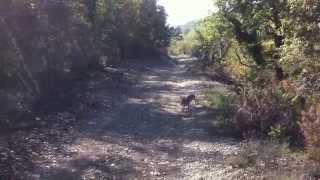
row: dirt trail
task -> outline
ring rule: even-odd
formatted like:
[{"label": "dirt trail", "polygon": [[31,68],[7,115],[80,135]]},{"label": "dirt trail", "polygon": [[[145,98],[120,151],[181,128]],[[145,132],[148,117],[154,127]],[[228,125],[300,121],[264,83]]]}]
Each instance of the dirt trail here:
[{"label": "dirt trail", "polygon": [[41,145],[38,152],[32,152],[33,165],[27,179],[39,179],[43,180],[64,179],[166,179],[230,179],[233,171],[226,166],[224,160],[227,155],[234,152],[238,149],[237,143],[230,138],[214,136],[209,128],[215,114],[214,110],[209,110],[199,105],[192,105],[192,114],[182,113],[178,97],[194,93],[202,102],[203,98],[201,92],[210,87],[223,90],[224,86],[218,83],[208,81],[203,78],[193,75],[187,71],[189,64],[193,63],[193,59],[179,59],[177,64],[171,63],[151,63],[145,66],[129,66],[125,68],[109,68],[108,71],[114,71],[119,77],[119,82],[115,85],[103,79],[92,81],[88,93],[94,101],[91,106],[98,106],[87,113],[81,113],[81,107],[74,113],[79,113],[74,126],[63,130],[53,128],[36,132],[36,135],[26,137],[28,142],[34,141]]}]

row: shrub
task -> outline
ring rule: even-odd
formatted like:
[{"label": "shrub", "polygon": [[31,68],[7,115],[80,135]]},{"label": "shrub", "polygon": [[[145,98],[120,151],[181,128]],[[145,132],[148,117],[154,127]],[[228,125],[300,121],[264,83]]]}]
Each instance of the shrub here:
[{"label": "shrub", "polygon": [[206,94],[206,98],[208,101],[208,105],[211,107],[223,110],[226,110],[231,109],[232,105],[234,104],[235,98],[233,94],[225,92],[212,91],[208,91]]},{"label": "shrub", "polygon": [[234,115],[233,121],[235,128],[245,136],[265,136],[269,135],[274,138],[296,137],[298,133],[297,116],[290,104],[282,99],[279,95],[277,91],[273,91],[269,89],[250,88],[250,90],[246,90],[240,95],[238,109]]},{"label": "shrub", "polygon": [[284,128],[279,124],[275,126],[271,126],[270,130],[268,134],[268,135],[271,139],[276,141],[282,139],[283,139],[284,135],[285,128]]},{"label": "shrub", "polygon": [[314,105],[313,105],[306,111],[302,111],[301,115],[301,119],[299,124],[302,130],[306,142],[308,154],[310,158],[319,162],[320,162],[320,112],[320,104],[318,103]]}]

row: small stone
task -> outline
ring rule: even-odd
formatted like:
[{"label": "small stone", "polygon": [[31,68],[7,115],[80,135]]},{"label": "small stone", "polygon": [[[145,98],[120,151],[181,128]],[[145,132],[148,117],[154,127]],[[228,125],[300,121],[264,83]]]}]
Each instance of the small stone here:
[{"label": "small stone", "polygon": [[152,171],[149,173],[153,176],[160,176],[162,174],[160,172],[156,171]]},{"label": "small stone", "polygon": [[36,152],[32,152],[32,154],[31,152],[32,156],[38,157],[40,155]]},{"label": "small stone", "polygon": [[41,175],[39,174],[33,174],[32,177],[33,179],[38,180],[40,179]]},{"label": "small stone", "polygon": [[169,164],[169,161],[162,161],[164,162],[159,162],[158,165],[165,165]]}]

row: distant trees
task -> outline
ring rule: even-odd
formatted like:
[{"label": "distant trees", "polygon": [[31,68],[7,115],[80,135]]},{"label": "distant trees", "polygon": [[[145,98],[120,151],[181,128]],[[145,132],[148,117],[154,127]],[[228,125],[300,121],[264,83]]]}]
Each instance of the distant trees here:
[{"label": "distant trees", "polygon": [[[26,103],[26,99],[36,99],[54,92],[61,81],[75,73],[80,74],[89,67],[94,67],[107,61],[117,61],[147,55],[154,55],[159,52],[158,49],[165,47],[169,44],[170,32],[166,24],[166,14],[163,7],[157,5],[157,0],[51,0],[1,0],[0,5],[0,77],[1,82],[0,89],[0,100],[16,106],[11,108],[5,104],[0,110],[4,112],[19,108],[19,104]],[[12,104],[11,97],[15,97]]]},{"label": "distant trees", "polygon": [[156,48],[165,47],[169,44],[170,36],[169,29],[166,25],[166,15],[163,7],[158,6],[155,0],[138,0],[134,1],[122,0],[118,1],[105,1],[106,8],[101,13],[100,19],[102,28],[98,28],[105,31],[100,33],[102,41],[111,43],[105,43],[112,47],[105,47],[114,54],[118,54],[121,58],[138,56],[141,55],[145,55],[153,52]]}]

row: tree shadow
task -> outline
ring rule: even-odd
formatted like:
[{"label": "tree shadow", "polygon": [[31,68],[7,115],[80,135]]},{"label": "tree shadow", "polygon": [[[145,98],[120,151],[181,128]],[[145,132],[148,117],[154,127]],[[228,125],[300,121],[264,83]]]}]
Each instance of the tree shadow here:
[{"label": "tree shadow", "polygon": [[[162,155],[167,156],[163,159],[175,160],[182,156],[192,159],[195,155],[190,151],[186,151],[183,143],[196,141],[205,142],[213,142],[217,140],[210,135],[222,137],[231,137],[218,127],[212,130],[212,121],[220,114],[219,110],[202,107],[194,107],[192,110],[193,114],[187,114],[176,111],[169,111],[165,106],[169,106],[169,102],[160,102],[157,98],[161,99],[163,94],[172,94],[172,98],[176,98],[181,95],[188,93],[192,93],[195,85],[190,84],[185,85],[182,90],[172,84],[177,83],[185,78],[192,78],[192,76],[184,71],[178,72],[174,72],[173,66],[157,66],[157,70],[151,65],[146,64],[141,70],[144,72],[130,71],[124,68],[120,70],[121,77],[126,79],[119,82],[115,82],[103,76],[85,85],[82,84],[78,86],[83,92],[73,94],[72,97],[77,97],[77,101],[68,102],[72,109],[72,111],[65,107],[60,107],[59,111],[70,111],[75,114],[75,121],[71,124],[67,124],[55,133],[44,133],[58,127],[52,126],[39,130],[39,134],[46,134],[44,139],[40,139],[37,143],[29,142],[41,149],[45,146],[55,150],[53,156],[59,155],[63,157],[71,156],[73,159],[63,159],[68,166],[51,166],[48,168],[42,167],[43,164],[37,163],[33,160],[29,161],[33,164],[33,169],[40,169],[41,179],[80,179],[84,176],[90,176],[96,179],[125,179],[148,178],[142,173],[151,165],[146,162],[139,161],[133,157],[125,157],[119,154],[113,159],[102,153],[97,157],[93,158],[87,157],[74,158],[76,154],[72,154],[64,148],[79,145],[77,141],[83,139],[88,139],[93,142],[128,148],[137,154],[143,154],[149,158],[160,159]],[[198,156],[205,159],[214,156],[221,158],[223,155],[218,152],[197,152]],[[167,167],[163,164],[164,171],[175,173],[179,171],[179,167]],[[149,78],[155,82],[150,84],[144,81]],[[84,108],[77,103],[83,100]],[[127,78],[140,80],[138,82],[133,82]],[[179,102],[171,102],[175,106],[179,106]],[[117,67],[113,67],[118,74]],[[218,132],[213,135],[211,131]],[[125,83],[125,86],[119,86]]]},{"label": "tree shadow", "polygon": [[137,167],[142,166],[128,158],[123,157],[111,158],[101,156],[95,159],[85,158],[80,158],[70,161],[68,167],[58,167],[46,168],[42,169],[40,174],[40,179],[51,180],[58,180],[56,179],[64,180],[68,180],[91,179],[129,179],[143,177],[142,173],[137,170]]}]

